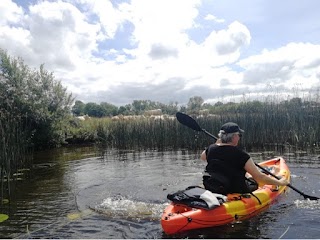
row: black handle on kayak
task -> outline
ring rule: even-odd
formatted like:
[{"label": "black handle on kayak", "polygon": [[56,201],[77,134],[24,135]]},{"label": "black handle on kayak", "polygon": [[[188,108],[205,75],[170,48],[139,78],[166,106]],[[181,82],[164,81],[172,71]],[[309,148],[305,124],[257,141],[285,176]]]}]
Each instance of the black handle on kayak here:
[{"label": "black handle on kayak", "polygon": [[[182,124],[196,131],[201,131],[208,135],[216,140],[218,139],[218,138],[199,126],[199,124],[193,118],[186,114],[179,112],[177,112],[176,115],[177,120]],[[305,199],[316,200],[320,199],[320,198],[314,196],[310,196],[302,192],[294,187],[290,184],[286,185],[291,188],[295,191],[302,195]],[[255,164],[256,166],[265,172],[269,174],[279,180],[280,178],[261,166],[256,163]]]}]

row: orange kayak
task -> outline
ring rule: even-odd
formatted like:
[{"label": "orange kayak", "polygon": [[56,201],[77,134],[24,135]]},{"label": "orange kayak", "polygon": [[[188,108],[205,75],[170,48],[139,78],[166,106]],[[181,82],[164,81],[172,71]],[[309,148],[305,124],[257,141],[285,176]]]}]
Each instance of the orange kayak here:
[{"label": "orange kayak", "polygon": [[[260,213],[268,208],[277,199],[287,191],[287,186],[261,185],[259,183],[259,188],[253,192],[253,195],[249,194],[229,194],[227,197],[228,200],[217,207],[210,210],[190,207],[184,204],[171,202],[165,209],[161,218],[161,224],[165,233],[169,235],[184,231],[209,227],[219,226],[243,220],[250,218]],[[288,180],[290,180],[290,172],[283,157],[278,157],[276,158],[259,163],[259,165],[265,168],[270,172],[278,176],[283,176]]]}]

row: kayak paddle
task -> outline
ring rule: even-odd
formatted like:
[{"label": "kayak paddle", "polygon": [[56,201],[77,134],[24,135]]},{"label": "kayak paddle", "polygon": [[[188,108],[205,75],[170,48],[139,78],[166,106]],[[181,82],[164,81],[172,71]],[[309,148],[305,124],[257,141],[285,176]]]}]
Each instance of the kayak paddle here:
[{"label": "kayak paddle", "polygon": [[[193,118],[186,114],[179,112],[177,112],[176,115],[177,120],[182,124],[196,131],[201,131],[205,133],[216,140],[218,139],[218,138],[199,126],[199,124]],[[316,200],[320,199],[320,198],[314,196],[310,196],[302,192],[294,187],[290,184],[286,185],[303,196],[305,199]],[[279,180],[280,178],[261,166],[256,163],[255,164],[256,166],[265,172],[269,174]]]},{"label": "kayak paddle", "polygon": [[[290,184],[286,185],[291,188],[303,196],[305,199],[316,200],[320,199],[320,198],[313,196],[308,195],[295,188],[295,187]],[[269,174],[275,178],[279,180],[281,178],[266,170],[266,169],[259,165],[255,163],[255,165],[263,171],[264,171]]]}]

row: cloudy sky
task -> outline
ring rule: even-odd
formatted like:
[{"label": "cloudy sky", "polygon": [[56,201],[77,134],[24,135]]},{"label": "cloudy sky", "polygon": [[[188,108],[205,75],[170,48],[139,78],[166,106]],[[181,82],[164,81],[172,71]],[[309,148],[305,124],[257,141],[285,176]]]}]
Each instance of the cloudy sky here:
[{"label": "cloudy sky", "polygon": [[28,66],[37,68],[44,63],[47,70],[52,71],[57,79],[79,100],[86,102],[108,102],[119,106],[130,103],[134,100],[150,100],[165,103],[175,102],[186,104],[191,96],[200,96],[208,102],[224,101],[222,102],[259,98],[265,99],[269,96],[295,97],[314,96],[320,86],[320,1],[314,0],[124,0],[0,0],[0,48],[7,50],[8,54],[15,57],[21,57]]}]

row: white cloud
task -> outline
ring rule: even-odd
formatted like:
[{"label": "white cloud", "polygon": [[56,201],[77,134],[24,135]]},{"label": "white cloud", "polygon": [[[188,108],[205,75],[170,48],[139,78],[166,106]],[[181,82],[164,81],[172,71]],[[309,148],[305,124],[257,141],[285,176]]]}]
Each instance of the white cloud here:
[{"label": "white cloud", "polygon": [[239,56],[239,51],[241,47],[245,46],[249,46],[251,38],[250,33],[246,26],[238,22],[233,22],[233,23],[229,25],[228,29],[219,31],[218,33],[213,32],[208,39],[208,40],[212,40],[214,46],[216,51],[219,55],[224,55],[233,53],[237,53]]},{"label": "white cloud", "polygon": [[[278,35],[270,35],[270,29],[280,31],[276,23],[269,22],[273,12],[263,12],[263,6],[253,4],[250,12],[254,15],[238,14],[239,19],[233,18],[229,12],[223,12],[219,2],[211,3],[199,0],[134,0],[130,1],[84,0],[62,0],[40,1],[23,8],[9,0],[1,0],[0,5],[0,15],[5,17],[0,19],[0,48],[7,49],[9,54],[22,57],[29,66],[36,67],[43,63],[72,92],[82,100],[88,101],[129,102],[135,99],[148,99],[163,102],[174,100],[185,104],[191,96],[200,95],[205,99],[224,96],[240,96],[244,93],[259,94],[269,91],[271,85],[284,92],[296,86],[311,87],[319,86],[320,65],[319,42],[320,37],[315,30],[320,24],[312,19],[304,19],[298,28],[292,28],[294,19],[290,16],[285,30],[293,32],[287,36],[310,37],[310,41],[293,41],[289,37],[284,45],[282,34],[280,46],[275,47],[270,43],[277,43]],[[286,15],[282,15],[281,27],[286,25]],[[237,12],[246,11],[239,2]],[[302,30],[312,34],[304,35],[294,31]],[[262,12],[264,16],[257,18]],[[259,48],[261,45],[265,50]]]},{"label": "white cloud", "polygon": [[98,25],[88,23],[84,14],[82,13],[72,4],[60,1],[56,2],[45,2],[45,1],[30,7],[30,12],[28,16],[28,26],[31,36],[30,47],[35,55],[35,61],[44,61],[50,69],[55,70],[66,69],[75,70],[80,65],[86,64],[87,61],[92,61],[91,56],[92,52],[97,50],[97,42],[96,38],[100,29]]},{"label": "white cloud", "polygon": [[127,5],[126,3],[122,4],[120,4],[119,9],[113,7],[112,3],[110,1],[100,0],[94,0],[96,1],[88,0],[79,0],[78,2],[82,4],[84,4],[86,10],[85,14],[90,18],[91,15],[95,14],[99,20],[100,21],[98,21],[101,26],[101,28],[105,34],[102,34],[103,38],[114,38],[116,31],[120,28],[122,23],[126,20],[126,13],[121,12],[121,9],[123,5]]},{"label": "white cloud", "polygon": [[320,68],[320,45],[315,45],[307,43],[292,43],[275,50],[264,50],[261,54],[253,56],[239,62],[239,65],[245,69],[244,76],[244,83],[255,84],[255,85],[262,84],[272,84],[276,86],[285,83],[287,88],[293,88],[300,85],[304,88],[310,88],[319,84],[319,79],[317,78]]},{"label": "white cloud", "polygon": [[213,21],[219,23],[223,23],[226,21],[223,19],[217,18],[217,17],[211,14],[208,14],[204,19],[209,21]]},{"label": "white cloud", "polygon": [[21,19],[21,17],[23,13],[23,9],[16,4],[14,3],[10,0],[3,0],[1,1],[0,2],[0,17],[1,15],[0,21],[0,25],[11,24],[18,23]]},{"label": "white cloud", "polygon": [[25,47],[29,45],[28,44],[30,35],[28,30],[18,24],[24,19],[24,13],[22,8],[18,6],[10,0],[4,0],[0,2],[0,47],[4,49],[9,51],[16,56],[24,57],[26,55],[22,54],[24,51],[30,55],[30,51]]}]

